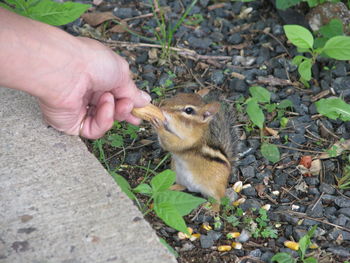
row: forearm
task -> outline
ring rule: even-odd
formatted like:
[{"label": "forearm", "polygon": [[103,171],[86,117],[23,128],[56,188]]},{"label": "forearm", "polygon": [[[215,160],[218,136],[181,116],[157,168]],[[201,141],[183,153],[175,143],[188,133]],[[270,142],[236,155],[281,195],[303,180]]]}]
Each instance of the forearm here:
[{"label": "forearm", "polygon": [[[83,73],[84,66],[80,59],[80,54],[81,50],[77,49],[80,40],[72,36],[57,28],[23,17],[2,8],[0,9],[0,85],[2,86],[21,90],[43,99],[49,98],[54,99],[56,95],[62,97],[62,87],[66,87],[78,82],[81,78],[81,74],[77,74],[77,68],[80,68]],[[62,85],[52,85],[52,83],[59,83]]]}]

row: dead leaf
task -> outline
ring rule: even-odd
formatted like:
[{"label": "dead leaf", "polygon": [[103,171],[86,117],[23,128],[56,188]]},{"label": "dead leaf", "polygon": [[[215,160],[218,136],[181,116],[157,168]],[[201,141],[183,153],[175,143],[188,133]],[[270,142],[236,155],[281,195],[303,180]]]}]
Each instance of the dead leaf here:
[{"label": "dead leaf", "polygon": [[322,164],[320,159],[316,159],[311,162],[310,168],[306,168],[304,165],[300,164],[296,167],[300,172],[302,175],[308,177],[314,175],[316,176],[320,174],[322,168]]},{"label": "dead leaf", "polygon": [[143,139],[141,141],[140,139],[140,144],[144,145],[148,145],[154,143],[154,141],[153,140]]},{"label": "dead leaf", "polygon": [[215,4],[208,6],[208,11],[211,11],[216,9],[225,7],[226,4],[224,3],[218,3],[216,4]]},{"label": "dead leaf", "polygon": [[345,151],[350,150],[350,139],[346,140],[342,140],[338,141],[331,146],[327,151],[327,152],[322,153],[320,156],[317,157],[320,159],[325,159],[332,158],[336,157],[340,155]]},{"label": "dead leaf", "polygon": [[82,17],[86,23],[92,26],[97,26],[101,24],[105,21],[119,19],[115,16],[114,16],[112,12],[103,12],[99,13],[95,12],[96,13],[86,13],[82,15]]},{"label": "dead leaf", "polygon": [[155,48],[153,48],[149,50],[148,54],[150,63],[156,62],[158,59],[158,50]]},{"label": "dead leaf", "polygon": [[244,78],[246,77],[242,74],[236,72],[232,72],[231,75],[231,77],[236,78],[242,80],[246,79]]},{"label": "dead leaf", "polygon": [[109,29],[108,31],[114,33],[123,33],[128,31],[126,31],[127,25],[125,22],[121,22],[121,24],[116,25]]},{"label": "dead leaf", "polygon": [[272,86],[286,86],[295,85],[291,81],[274,77],[271,75],[267,76],[269,77],[265,77],[259,76],[258,79],[257,83],[262,84],[266,84]]},{"label": "dead leaf", "polygon": [[206,96],[210,91],[210,89],[209,88],[205,88],[203,89],[202,89],[198,91],[197,90],[197,94],[201,96],[202,97]]},{"label": "dead leaf", "polygon": [[102,0],[93,0],[93,4],[96,6],[98,6],[104,1]]},{"label": "dead leaf", "polygon": [[308,191],[308,186],[305,181],[302,181],[302,182],[295,186],[295,189],[298,191],[307,193]]},{"label": "dead leaf", "polygon": [[278,131],[277,131],[273,129],[268,127],[264,127],[264,132],[267,134],[272,136],[277,139],[280,138],[278,134]]},{"label": "dead leaf", "polygon": [[305,168],[309,169],[311,167],[312,157],[310,156],[303,156],[300,161],[299,165],[303,165]]}]

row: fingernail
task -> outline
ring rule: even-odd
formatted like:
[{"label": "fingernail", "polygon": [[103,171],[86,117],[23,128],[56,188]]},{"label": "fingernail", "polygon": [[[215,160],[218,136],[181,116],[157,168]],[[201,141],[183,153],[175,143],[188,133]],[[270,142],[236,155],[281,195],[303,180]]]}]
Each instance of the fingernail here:
[{"label": "fingernail", "polygon": [[148,102],[152,101],[151,100],[151,98],[149,94],[143,91],[141,91],[141,95],[145,101],[146,100]]}]

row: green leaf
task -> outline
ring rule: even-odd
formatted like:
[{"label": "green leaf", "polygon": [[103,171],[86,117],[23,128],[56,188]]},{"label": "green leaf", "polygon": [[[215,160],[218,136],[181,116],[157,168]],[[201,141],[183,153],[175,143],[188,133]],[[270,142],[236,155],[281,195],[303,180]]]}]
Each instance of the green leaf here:
[{"label": "green leaf", "polygon": [[180,256],[179,255],[178,252],[169,245],[163,238],[159,238],[160,242],[161,243],[166,247],[171,254],[173,254],[176,258]]},{"label": "green leaf", "polygon": [[206,200],[202,198],[196,197],[190,194],[177,191],[166,190],[157,194],[154,199],[154,204],[167,203],[174,205],[174,206],[178,211],[181,216],[184,216],[190,213],[193,209],[197,208],[200,204],[204,203]]},{"label": "green leaf", "polygon": [[316,38],[314,44],[315,49],[322,48],[323,48],[326,43],[327,42],[329,38],[321,37],[320,38]]},{"label": "green leaf", "polygon": [[276,5],[277,9],[279,9],[284,10],[290,7],[294,6],[302,1],[300,0],[276,0]]},{"label": "green leaf", "polygon": [[328,40],[324,46],[322,54],[324,54],[331,58],[339,60],[350,60],[350,37],[348,36],[337,36]]},{"label": "green leaf", "polygon": [[306,49],[312,49],[313,47],[314,39],[310,31],[307,29],[301,26],[297,25],[284,25],[284,30],[289,41],[293,44],[299,48]]},{"label": "green leaf", "polygon": [[271,259],[272,263],[273,261],[277,261],[279,263],[295,263],[296,261],[297,260],[293,258],[290,254],[286,253],[278,253],[274,255]]},{"label": "green leaf", "polygon": [[319,31],[323,36],[323,37],[328,38],[328,39],[336,36],[340,36],[344,34],[343,29],[343,25],[340,19],[332,19],[328,24],[321,27]]},{"label": "green leaf", "polygon": [[118,134],[112,134],[108,136],[108,140],[111,146],[114,147],[122,147],[124,144],[124,140],[122,136]]},{"label": "green leaf", "polygon": [[112,172],[111,174],[115,181],[119,186],[124,193],[132,200],[135,200],[136,198],[136,196],[132,193],[130,185],[126,179],[122,176],[116,173]]},{"label": "green leaf", "polygon": [[328,98],[326,99],[322,99],[316,102],[315,103],[316,108],[319,113],[331,119],[335,120],[339,118],[343,121],[350,121],[350,105],[348,104],[343,100],[339,98]]},{"label": "green leaf", "polygon": [[304,258],[303,263],[318,263],[317,259],[313,257],[309,257],[305,259]]},{"label": "green leaf", "polygon": [[132,190],[134,191],[134,192],[143,194],[150,195],[152,194],[152,189],[148,184],[142,183],[144,184],[140,184]]},{"label": "green leaf", "polygon": [[186,233],[188,233],[187,227],[184,220],[181,216],[179,212],[173,204],[167,203],[154,203],[154,210],[158,217],[162,219],[167,225],[179,231]]},{"label": "green leaf", "polygon": [[302,78],[307,81],[311,80],[311,76],[312,60],[310,59],[306,59],[308,60],[305,60],[299,65],[298,70],[299,73]]},{"label": "green leaf", "polygon": [[253,86],[249,88],[249,91],[252,97],[256,99],[258,102],[265,103],[269,103],[270,101],[271,94],[270,93],[268,90],[260,86]]},{"label": "green leaf", "polygon": [[154,193],[155,193],[166,190],[172,185],[174,184],[176,177],[176,176],[175,172],[171,171],[172,170],[167,169],[153,177],[150,183],[152,187]]},{"label": "green leaf", "polygon": [[38,4],[31,6],[28,10],[28,16],[33,19],[52,25],[57,26],[64,25],[74,21],[82,15],[87,9],[91,7],[91,5],[84,4],[71,2],[58,3],[51,0],[41,0],[36,2]]},{"label": "green leaf", "polygon": [[251,121],[262,130],[265,118],[265,117],[255,98],[252,98],[247,100],[247,113]]},{"label": "green leaf", "polygon": [[274,163],[275,163],[280,160],[280,153],[278,148],[276,145],[267,143],[263,143],[261,147],[261,152],[264,157],[268,160]]},{"label": "green leaf", "polygon": [[292,64],[297,65],[298,65],[303,61],[308,58],[304,57],[306,56],[297,55],[299,56],[295,56],[292,61]]},{"label": "green leaf", "polygon": [[311,238],[314,234],[314,233],[316,230],[318,226],[319,225],[316,225],[312,226],[312,227],[308,232],[308,236]]},{"label": "green leaf", "polygon": [[288,99],[285,99],[281,101],[277,106],[278,109],[282,109],[291,108],[293,107],[293,105],[292,101]]},{"label": "green leaf", "polygon": [[304,257],[307,249],[311,243],[310,238],[308,235],[304,235],[299,241],[298,244],[299,242],[299,247],[302,257]]}]

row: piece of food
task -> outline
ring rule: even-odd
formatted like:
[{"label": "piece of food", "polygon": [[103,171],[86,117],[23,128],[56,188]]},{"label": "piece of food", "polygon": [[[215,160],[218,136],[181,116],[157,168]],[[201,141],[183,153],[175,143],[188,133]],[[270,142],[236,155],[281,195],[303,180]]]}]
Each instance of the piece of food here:
[{"label": "piece of food", "polygon": [[135,116],[141,119],[148,121],[153,120],[151,119],[156,118],[162,121],[166,120],[161,110],[156,106],[152,104],[148,104],[147,106],[140,108],[134,108],[131,113]]}]

